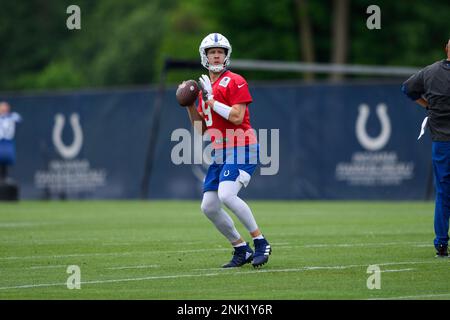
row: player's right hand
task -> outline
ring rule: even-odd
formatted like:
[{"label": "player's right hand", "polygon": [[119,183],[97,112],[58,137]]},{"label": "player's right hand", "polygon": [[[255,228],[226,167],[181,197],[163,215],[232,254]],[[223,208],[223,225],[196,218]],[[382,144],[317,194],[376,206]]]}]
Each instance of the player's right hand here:
[{"label": "player's right hand", "polygon": [[211,82],[208,76],[206,75],[202,75],[199,79],[200,85],[202,89],[202,96],[204,101],[211,100],[213,99],[212,86]]}]

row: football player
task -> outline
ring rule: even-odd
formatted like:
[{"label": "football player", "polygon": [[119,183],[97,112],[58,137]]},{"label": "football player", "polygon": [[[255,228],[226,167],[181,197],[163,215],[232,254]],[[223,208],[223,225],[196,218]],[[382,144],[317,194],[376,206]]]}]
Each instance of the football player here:
[{"label": "football player", "polygon": [[[248,107],[252,100],[246,80],[241,76],[228,70],[232,48],[227,38],[218,33],[212,33],[205,37],[200,44],[199,49],[202,65],[209,71],[209,75],[203,75],[199,78],[201,89],[198,108],[193,104],[187,107],[188,114],[192,124],[202,122],[202,134],[206,133],[210,135],[214,150],[213,162],[208,169],[203,186],[203,197],[201,205],[201,209],[214,225],[228,240],[234,248],[232,259],[222,267],[238,267],[251,262],[255,268],[267,263],[272,250],[270,245],[261,232],[250,208],[238,195],[241,188],[247,186],[257,165],[259,147],[255,133],[251,126]],[[222,203],[235,214],[248,231],[253,239],[254,251],[236,229],[232,219],[222,207]]]}]

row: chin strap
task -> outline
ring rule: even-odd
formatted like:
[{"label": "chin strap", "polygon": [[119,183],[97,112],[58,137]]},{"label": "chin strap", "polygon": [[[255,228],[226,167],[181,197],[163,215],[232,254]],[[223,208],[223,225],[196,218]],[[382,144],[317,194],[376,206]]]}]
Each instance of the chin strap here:
[{"label": "chin strap", "polygon": [[224,70],[224,66],[222,65],[212,65],[214,66],[209,66],[209,68],[208,69],[213,72],[220,72]]}]

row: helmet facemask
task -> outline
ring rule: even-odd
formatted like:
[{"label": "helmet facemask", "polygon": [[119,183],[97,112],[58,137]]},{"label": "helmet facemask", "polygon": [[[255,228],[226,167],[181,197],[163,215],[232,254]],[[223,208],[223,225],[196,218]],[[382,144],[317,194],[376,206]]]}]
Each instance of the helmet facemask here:
[{"label": "helmet facemask", "polygon": [[[207,67],[206,68],[211,71],[217,73],[222,71],[229,65],[229,61],[228,50],[229,49],[223,48],[225,52],[225,56],[224,60],[222,64],[215,65],[211,65],[208,60],[208,57],[207,60],[207,64],[206,62]],[[216,47],[211,47],[213,48],[209,48],[205,49],[205,54],[207,57],[207,53],[209,49],[212,49]]]}]

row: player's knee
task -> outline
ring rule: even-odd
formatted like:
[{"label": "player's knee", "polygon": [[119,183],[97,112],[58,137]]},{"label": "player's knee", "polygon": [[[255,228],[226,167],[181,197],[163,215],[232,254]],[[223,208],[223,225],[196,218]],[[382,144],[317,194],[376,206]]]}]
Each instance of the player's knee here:
[{"label": "player's knee", "polygon": [[201,210],[204,214],[208,215],[210,213],[211,209],[211,205],[205,201],[203,200],[201,204]]},{"label": "player's knee", "polygon": [[209,201],[204,199],[201,204],[201,210],[205,215],[210,216],[215,214],[219,211],[220,207],[220,205],[212,201]]},{"label": "player's knee", "polygon": [[226,205],[227,205],[232,202],[235,197],[237,197],[237,195],[233,192],[229,192],[231,191],[224,189],[226,190],[219,190],[218,195],[220,201]]}]

